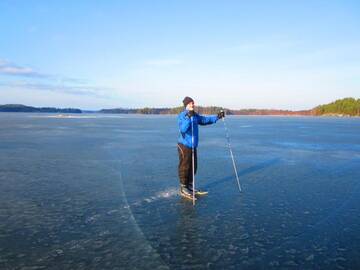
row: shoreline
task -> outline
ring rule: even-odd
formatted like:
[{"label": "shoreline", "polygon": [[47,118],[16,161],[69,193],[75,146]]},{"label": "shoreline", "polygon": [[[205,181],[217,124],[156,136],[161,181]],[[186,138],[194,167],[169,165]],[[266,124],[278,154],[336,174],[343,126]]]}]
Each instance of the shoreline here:
[{"label": "shoreline", "polygon": [[[99,115],[134,115],[141,116],[139,115],[150,116],[175,116],[178,114],[153,114],[147,113],[149,114],[139,113],[112,113],[92,112],[88,111],[79,113],[67,112],[63,112],[59,114],[58,112],[31,112],[11,111],[13,112],[0,111],[0,113],[17,114],[50,114],[52,115],[47,117],[52,118],[76,118],[71,116],[73,115],[78,117],[84,115],[94,114]],[[327,114],[319,115],[297,114],[229,114],[226,116],[249,116],[253,117],[257,116],[286,117],[315,117],[332,118],[330,117],[337,118],[360,118],[360,116],[356,115],[355,116],[340,114]],[[208,114],[203,114],[206,115]]]}]

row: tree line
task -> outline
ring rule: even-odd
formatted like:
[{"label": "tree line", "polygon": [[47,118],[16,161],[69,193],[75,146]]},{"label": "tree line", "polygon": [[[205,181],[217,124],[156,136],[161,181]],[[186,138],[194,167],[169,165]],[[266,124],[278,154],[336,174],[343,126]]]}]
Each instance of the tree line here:
[{"label": "tree line", "polygon": [[5,105],[0,105],[0,112],[30,112],[49,113],[81,113],[83,112],[79,109],[73,108],[65,108],[45,107],[37,107],[27,106],[20,104],[7,104]]},{"label": "tree line", "polygon": [[[227,115],[313,115],[317,116],[326,115],[337,115],[356,116],[360,116],[360,99],[350,98],[340,99],[328,104],[321,105],[309,110],[294,111],[288,110],[266,109],[242,109],[236,110],[215,106],[196,106],[196,111],[201,114],[213,115],[218,113],[219,111],[224,110]],[[97,111],[84,111],[90,113],[102,113],[125,114],[178,114],[185,109],[182,105],[177,107],[169,108],[152,108],[148,107],[142,108],[124,108],[104,109]],[[59,113],[82,113],[82,110],[74,108],[35,107],[27,106],[19,104],[8,104],[6,105],[0,105],[0,112],[36,112]]]},{"label": "tree line", "polygon": [[332,115],[330,114],[339,115],[356,116],[360,116],[360,99],[350,98],[343,98],[345,99],[340,99],[328,104],[318,106],[314,109],[315,115]]}]

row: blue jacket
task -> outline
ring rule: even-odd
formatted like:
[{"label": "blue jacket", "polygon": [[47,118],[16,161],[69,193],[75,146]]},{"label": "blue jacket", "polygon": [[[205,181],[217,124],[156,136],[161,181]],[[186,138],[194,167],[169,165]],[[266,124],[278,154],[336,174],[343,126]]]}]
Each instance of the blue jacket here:
[{"label": "blue jacket", "polygon": [[[191,119],[187,116],[188,110],[185,110],[179,114],[178,117],[179,132],[180,131],[178,142],[184,145],[189,148],[192,148],[192,126]],[[207,125],[215,123],[218,119],[219,118],[215,115],[209,116],[202,116],[196,113],[193,118],[193,122],[194,132],[193,130],[194,138],[194,147],[195,149],[198,145],[198,140],[199,136],[198,129],[198,125]]]}]

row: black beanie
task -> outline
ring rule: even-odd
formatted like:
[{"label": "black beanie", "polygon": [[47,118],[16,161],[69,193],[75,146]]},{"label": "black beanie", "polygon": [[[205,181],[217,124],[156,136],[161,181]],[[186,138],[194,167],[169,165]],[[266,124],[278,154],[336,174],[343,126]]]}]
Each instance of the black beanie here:
[{"label": "black beanie", "polygon": [[190,97],[186,96],[183,101],[184,107],[186,107],[190,102],[194,102],[194,100]]}]

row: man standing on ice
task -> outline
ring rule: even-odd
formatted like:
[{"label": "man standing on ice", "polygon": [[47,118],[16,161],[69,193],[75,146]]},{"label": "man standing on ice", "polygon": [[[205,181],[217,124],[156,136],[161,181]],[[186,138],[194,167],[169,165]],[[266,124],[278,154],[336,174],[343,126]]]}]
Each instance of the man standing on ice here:
[{"label": "man standing on ice", "polygon": [[[178,116],[178,122],[180,134],[179,135],[178,144],[179,164],[178,168],[180,184],[180,195],[188,198],[192,198],[193,186],[193,170],[192,149],[194,149],[194,174],[196,174],[197,166],[197,149],[199,136],[198,135],[198,125],[209,125],[217,122],[217,121],[225,116],[223,110],[216,115],[208,116],[203,116],[195,112],[195,107],[194,100],[189,97],[185,97],[183,101],[185,109]],[[199,195],[205,193],[195,189],[195,194]]]}]

